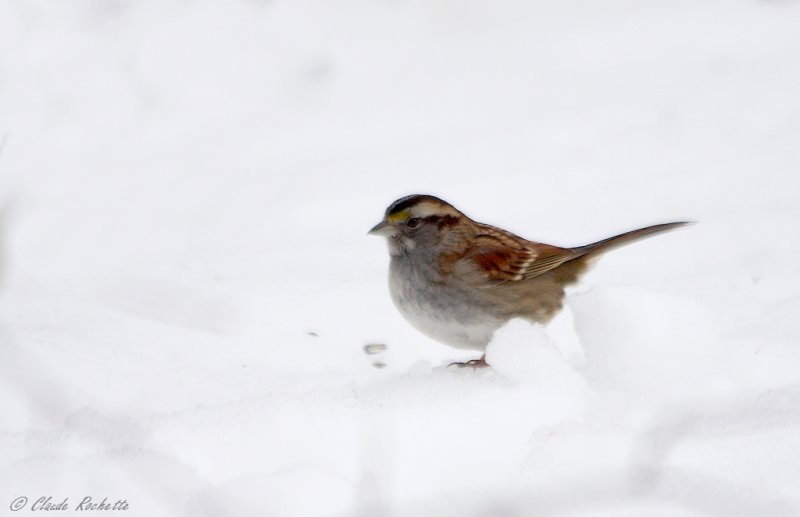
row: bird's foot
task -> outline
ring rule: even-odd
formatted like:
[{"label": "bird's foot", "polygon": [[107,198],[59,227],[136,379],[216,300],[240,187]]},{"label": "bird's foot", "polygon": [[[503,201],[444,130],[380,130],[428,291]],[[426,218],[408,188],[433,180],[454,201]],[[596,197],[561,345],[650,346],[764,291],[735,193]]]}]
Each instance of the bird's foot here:
[{"label": "bird's foot", "polygon": [[485,353],[481,358],[468,361],[464,362],[456,362],[448,364],[448,368],[452,367],[465,368],[473,368],[471,369],[485,368],[490,366],[485,360]]}]

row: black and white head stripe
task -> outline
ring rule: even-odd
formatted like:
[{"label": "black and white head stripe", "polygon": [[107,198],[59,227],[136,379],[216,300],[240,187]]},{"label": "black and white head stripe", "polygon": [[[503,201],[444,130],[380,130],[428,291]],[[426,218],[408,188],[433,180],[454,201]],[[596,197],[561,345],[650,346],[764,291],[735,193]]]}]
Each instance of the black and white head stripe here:
[{"label": "black and white head stripe", "polygon": [[410,218],[419,218],[424,220],[430,222],[434,219],[439,219],[446,218],[450,221],[454,221],[461,217],[460,212],[447,202],[434,196],[428,195],[412,195],[399,199],[390,205],[386,212],[386,219],[391,222],[398,222],[406,220]]},{"label": "black and white head stripe", "polygon": [[433,206],[445,207],[451,207],[451,205],[443,200],[434,196],[419,194],[414,194],[399,199],[394,202],[387,208],[386,213],[387,216],[397,214],[423,204],[430,204],[432,208]]}]

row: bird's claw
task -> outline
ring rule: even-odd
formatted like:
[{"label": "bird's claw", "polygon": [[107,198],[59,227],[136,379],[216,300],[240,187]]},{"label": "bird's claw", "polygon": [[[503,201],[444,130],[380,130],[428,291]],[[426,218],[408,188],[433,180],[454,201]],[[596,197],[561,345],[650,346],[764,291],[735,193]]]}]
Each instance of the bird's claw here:
[{"label": "bird's claw", "polygon": [[489,367],[489,365],[485,360],[485,355],[480,358],[464,362],[454,362],[449,364],[448,367],[469,368],[475,369]]}]

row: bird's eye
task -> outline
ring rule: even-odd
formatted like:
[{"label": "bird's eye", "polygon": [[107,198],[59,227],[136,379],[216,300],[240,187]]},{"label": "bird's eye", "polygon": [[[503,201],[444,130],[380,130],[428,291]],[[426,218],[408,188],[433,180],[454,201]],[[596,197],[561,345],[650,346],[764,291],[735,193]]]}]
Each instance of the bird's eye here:
[{"label": "bird's eye", "polygon": [[407,220],[406,224],[409,228],[413,229],[418,227],[420,224],[420,219],[418,218],[411,218]]}]

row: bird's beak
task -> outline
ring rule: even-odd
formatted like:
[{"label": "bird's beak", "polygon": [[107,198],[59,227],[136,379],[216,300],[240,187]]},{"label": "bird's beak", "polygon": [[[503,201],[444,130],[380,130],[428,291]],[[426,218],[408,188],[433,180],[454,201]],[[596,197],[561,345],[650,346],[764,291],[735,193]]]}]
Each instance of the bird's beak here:
[{"label": "bird's beak", "polygon": [[389,224],[389,223],[384,220],[379,223],[372,228],[368,233],[368,235],[373,235],[382,236],[386,237],[394,233],[394,229]]}]

